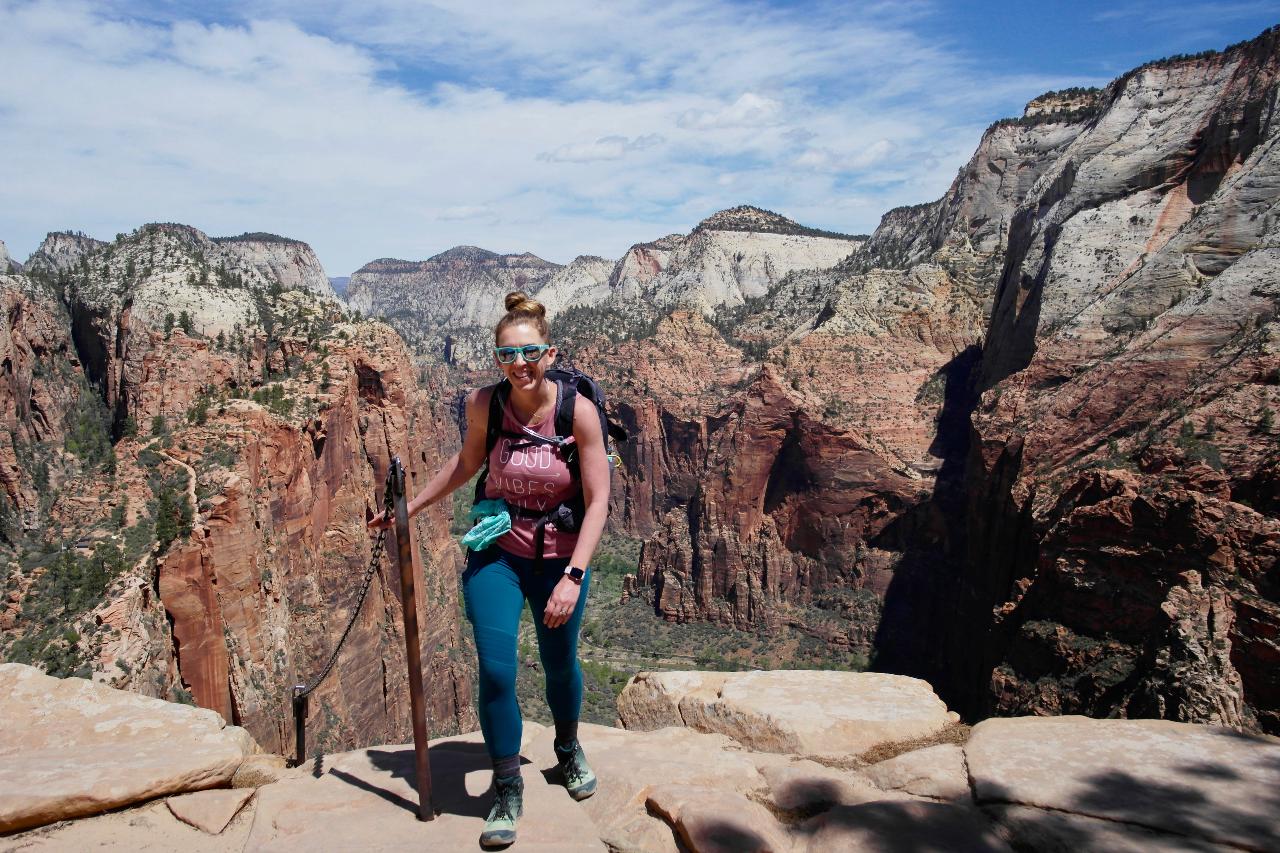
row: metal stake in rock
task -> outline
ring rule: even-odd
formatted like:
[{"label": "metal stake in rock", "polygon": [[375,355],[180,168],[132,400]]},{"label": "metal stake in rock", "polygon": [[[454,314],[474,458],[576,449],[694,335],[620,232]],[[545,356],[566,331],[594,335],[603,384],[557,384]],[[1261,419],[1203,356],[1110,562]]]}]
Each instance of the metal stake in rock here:
[{"label": "metal stake in rock", "polygon": [[428,751],[428,736],[416,604],[417,563],[412,548],[405,490],[405,472],[398,456],[392,460],[389,478],[394,501],[395,533],[397,542],[404,615],[404,627],[416,764],[417,788],[419,795],[419,820],[430,821],[434,816],[431,801],[431,778]]}]

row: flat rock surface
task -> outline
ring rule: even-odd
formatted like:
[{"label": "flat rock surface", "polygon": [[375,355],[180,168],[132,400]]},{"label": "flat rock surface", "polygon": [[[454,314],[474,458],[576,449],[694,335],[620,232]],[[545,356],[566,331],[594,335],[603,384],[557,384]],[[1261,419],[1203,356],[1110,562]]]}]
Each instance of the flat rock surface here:
[{"label": "flat rock surface", "polygon": [[872,783],[883,789],[899,791],[922,797],[951,801],[970,801],[971,794],[963,749],[955,744],[942,744],[909,752],[864,768],[863,772]]},{"label": "flat rock surface", "polygon": [[856,805],[873,801],[914,799],[907,794],[878,787],[859,771],[830,768],[808,760],[781,762],[759,768],[769,784],[771,802],[781,811],[812,814],[834,805]]},{"label": "flat rock surface", "polygon": [[1231,730],[1156,720],[1098,720],[1072,716],[1051,718],[1030,717],[986,720],[975,726],[965,749],[979,804],[1011,803],[1108,820],[1195,839],[1262,850],[1280,849],[1280,739],[1242,735]]},{"label": "flat rock surface", "polygon": [[1010,841],[1021,849],[1036,851],[1040,853],[1077,853],[1081,851],[1106,851],[1110,853],[1203,853],[1210,851],[1221,853],[1235,849],[1202,840],[1152,831],[1138,826],[1074,814],[1061,813],[1023,806],[988,807],[986,811],[1002,826]]},{"label": "flat rock surface", "polygon": [[219,835],[212,835],[176,819],[164,800],[156,800],[138,806],[83,819],[61,822],[0,839],[0,851],[11,852],[50,851],[54,853],[69,851],[104,850],[125,853],[222,853],[243,850],[253,818],[254,803],[248,804]]},{"label": "flat rock surface", "polygon": [[184,823],[212,835],[220,834],[236,815],[254,795],[254,788],[242,788],[240,789],[222,789],[201,791],[169,798],[166,803],[172,814]]},{"label": "flat rock surface", "polygon": [[800,832],[809,840],[798,844],[796,849],[816,853],[843,851],[862,853],[943,853],[1011,853],[1011,848],[997,835],[989,822],[975,809],[945,803],[907,802],[877,802],[860,805],[836,807],[805,824]]},{"label": "flat rock surface", "polygon": [[[435,819],[427,823],[417,820],[418,797],[415,788],[414,751],[412,745],[377,747],[327,757],[312,763],[310,776],[281,781],[258,789],[254,822],[244,849],[248,851],[323,850],[478,850],[478,838],[491,803],[491,762],[479,733],[431,741],[430,751]],[[581,804],[574,802],[561,785],[547,781],[556,762],[549,751],[528,756],[533,762],[522,767],[525,784],[524,815],[518,822],[518,849],[524,851],[602,853],[606,849]]]},{"label": "flat rock surface", "polygon": [[824,671],[757,671],[738,673],[671,672],[639,674],[627,685],[618,701],[619,719],[627,729],[646,729],[666,725],[683,725],[700,731],[723,733],[752,750],[795,754],[806,757],[853,757],[879,745],[927,737],[953,724],[958,719],[922,680],[897,675]]},{"label": "flat rock surface", "polygon": [[787,832],[765,807],[736,792],[715,788],[685,785],[662,785],[650,790],[646,800],[647,807],[668,821],[677,832],[687,848],[698,853],[745,853],[749,851],[785,851],[791,849],[791,841]]},{"label": "flat rock surface", "polygon": [[215,712],[127,693],[81,679],[55,679],[30,666],[0,663],[0,787],[0,831],[12,831],[99,812],[166,795],[228,785],[239,764],[257,748],[245,730],[229,725]]},{"label": "flat rock surface", "polygon": [[[646,808],[646,799],[653,787],[675,783],[719,789],[735,794],[762,793],[769,787],[748,753],[724,735],[699,733],[685,728],[666,728],[648,732],[638,732],[580,723],[579,736],[589,763],[599,778],[598,792],[580,805],[594,823],[599,837],[617,850],[675,851],[674,832],[661,820],[651,815]],[[531,741],[524,754],[537,761],[551,756],[554,731],[550,729]]]}]

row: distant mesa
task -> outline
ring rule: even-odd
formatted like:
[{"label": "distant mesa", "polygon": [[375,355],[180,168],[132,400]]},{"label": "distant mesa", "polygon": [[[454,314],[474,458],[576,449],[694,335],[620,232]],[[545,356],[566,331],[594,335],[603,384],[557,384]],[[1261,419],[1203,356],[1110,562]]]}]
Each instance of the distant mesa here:
[{"label": "distant mesa", "polygon": [[497,253],[479,247],[468,245],[456,246],[429,258],[428,260],[434,262],[462,261],[473,262],[478,262],[495,260],[503,256]]},{"label": "distant mesa", "polygon": [[823,237],[846,240],[853,239],[865,239],[866,235],[860,236],[828,231],[804,226],[780,214],[750,205],[741,205],[714,213],[702,221],[695,227],[694,231],[743,231],[759,233],[774,233],[788,235]]},{"label": "distant mesa", "polygon": [[536,267],[552,271],[560,269],[561,265],[548,261],[528,252],[516,254],[501,254],[475,246],[465,245],[454,247],[421,261],[413,261],[397,258],[380,258],[363,265],[356,273],[373,273],[388,274],[417,272],[434,267],[464,265],[511,267]]},{"label": "distant mesa", "polygon": [[302,241],[266,232],[246,232],[238,235],[223,237],[210,237],[211,241],[217,243],[245,242],[264,243],[275,243],[305,245]]}]

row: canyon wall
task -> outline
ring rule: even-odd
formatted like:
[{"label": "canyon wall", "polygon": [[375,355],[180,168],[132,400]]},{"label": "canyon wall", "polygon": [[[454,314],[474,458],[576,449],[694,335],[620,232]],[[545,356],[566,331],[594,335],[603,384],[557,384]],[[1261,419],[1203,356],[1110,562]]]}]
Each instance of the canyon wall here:
[{"label": "canyon wall", "polygon": [[1275,411],[1280,405],[1278,229],[1275,207],[1280,195],[1275,105],[1280,36],[1271,30],[1256,40],[1208,57],[1152,64],[1127,74],[1103,92],[1101,113],[1036,183],[1011,219],[1008,254],[983,352],[981,399],[974,411],[965,617],[953,630],[983,637],[960,678],[977,713],[1044,712],[1158,716],[1280,731],[1280,641]]},{"label": "canyon wall", "polygon": [[[402,458],[414,489],[442,462],[447,422],[440,376],[414,367],[400,338],[382,323],[349,323],[340,304],[314,292],[314,256],[288,261],[302,243],[241,238],[210,242],[226,263],[201,266],[204,243],[180,226],[149,226],[110,245],[53,235],[30,265],[31,275],[6,277],[4,411],[14,418],[0,482],[23,523],[7,540],[15,557],[6,571],[5,652],[151,695],[189,701],[218,711],[272,751],[292,751],[290,692],[320,672],[350,615],[374,543],[363,525],[377,505],[391,456]],[[331,676],[312,697],[309,750],[405,739],[410,732],[398,579],[394,557],[384,557],[362,611]],[[456,576],[462,556],[449,534],[448,510],[433,508],[414,522],[415,547],[422,567],[418,603],[431,723],[438,732],[474,726],[468,669],[463,660]],[[293,278],[269,278],[281,257],[294,266]],[[190,305],[174,325],[174,306]]]}]

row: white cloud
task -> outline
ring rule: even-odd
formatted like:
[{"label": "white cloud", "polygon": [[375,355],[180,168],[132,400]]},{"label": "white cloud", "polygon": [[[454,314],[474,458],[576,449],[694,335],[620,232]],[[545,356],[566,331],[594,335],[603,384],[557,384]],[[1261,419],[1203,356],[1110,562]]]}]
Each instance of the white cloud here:
[{"label": "white cloud", "polygon": [[540,153],[537,159],[550,162],[564,162],[581,163],[606,160],[618,160],[631,152],[644,150],[661,144],[665,139],[659,134],[647,134],[632,139],[622,136],[613,135],[599,138],[595,142],[585,143],[567,143],[549,151]]},{"label": "white cloud", "polygon": [[698,130],[708,130],[724,128],[748,128],[768,126],[779,123],[782,106],[778,101],[748,92],[741,95],[736,101],[718,110],[701,110],[697,109],[685,111],[677,121],[677,125],[682,128]]},{"label": "white cloud", "polygon": [[882,138],[864,147],[842,153],[826,148],[808,148],[796,158],[796,165],[829,171],[859,171],[886,160],[895,152],[895,145],[891,140]]},{"label": "white cloud", "polygon": [[462,221],[488,219],[495,219],[495,211],[487,205],[461,205],[446,208],[438,214],[437,219],[441,221]]},{"label": "white cloud", "polygon": [[887,207],[939,197],[971,151],[986,120],[1044,91],[1080,81],[1026,77],[997,80],[911,31],[913,19],[933,12],[922,3],[847,6],[821,2],[783,8],[705,0],[588,2],[580,0],[494,5],[458,0],[369,0],[365,3],[263,1],[219,5],[215,21],[182,12],[183,4],[0,0],[0,151],[0,180],[8,202],[0,210],[0,236],[21,261],[49,230],[71,228],[107,237],[149,221],[184,221],[215,234],[267,230],[309,241],[331,274],[345,274],[375,257],[427,257],[458,243],[566,260],[583,253],[617,257],[632,243],[687,229],[716,209],[752,202],[816,226],[848,231],[869,231]]}]

